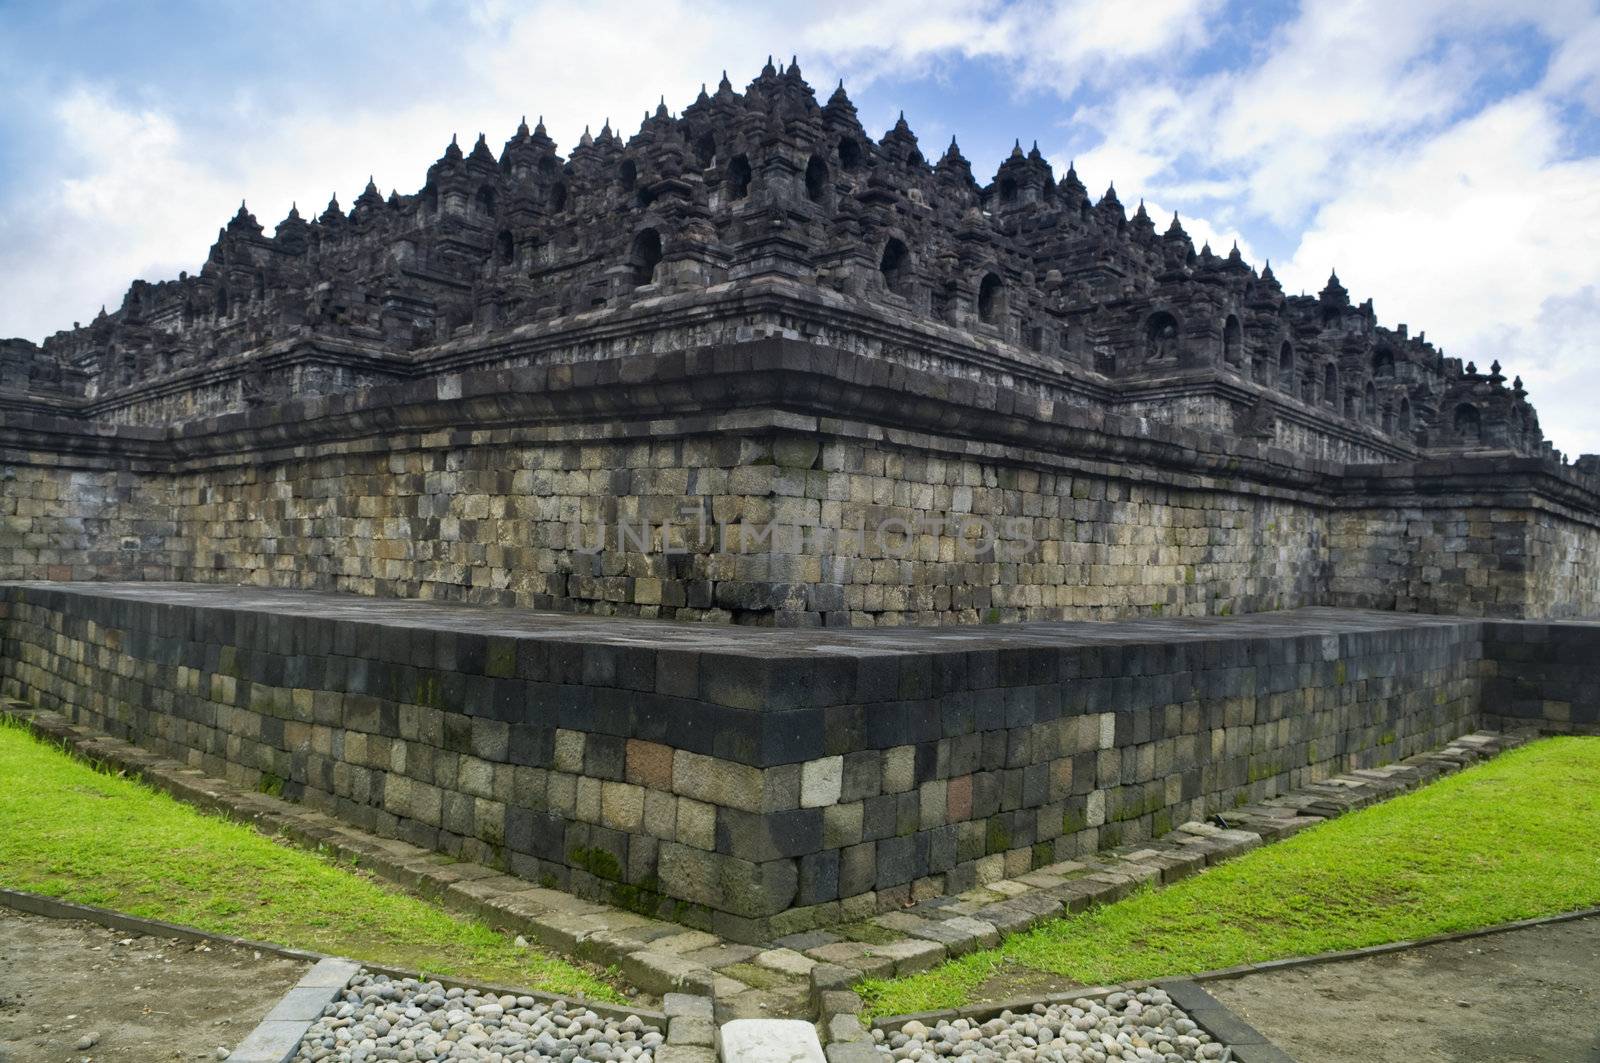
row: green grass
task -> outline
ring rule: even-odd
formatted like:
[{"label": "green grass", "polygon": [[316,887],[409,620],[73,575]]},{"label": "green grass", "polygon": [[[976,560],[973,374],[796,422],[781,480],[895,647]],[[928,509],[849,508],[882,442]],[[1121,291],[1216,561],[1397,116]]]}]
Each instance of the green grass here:
[{"label": "green grass", "polygon": [[1600,738],[1553,738],[1534,743],[1419,790],[1326,823],[1162,889],[1146,889],[1120,902],[1053,921],[1005,941],[1000,948],[963,957],[926,973],[895,980],[870,979],[860,986],[871,1014],[886,1015],[964,1005],[990,985],[1052,979],[1090,985],[1195,973],[1245,963],[1368,946],[1469,929],[1600,905]]},{"label": "green grass", "polygon": [[297,849],[244,826],[199,811],[130,779],[100,771],[33,737],[17,724],[0,719],[0,885],[227,934],[392,966],[620,1002],[623,996],[602,978],[540,951],[519,947],[506,935],[381,884],[318,853]]}]

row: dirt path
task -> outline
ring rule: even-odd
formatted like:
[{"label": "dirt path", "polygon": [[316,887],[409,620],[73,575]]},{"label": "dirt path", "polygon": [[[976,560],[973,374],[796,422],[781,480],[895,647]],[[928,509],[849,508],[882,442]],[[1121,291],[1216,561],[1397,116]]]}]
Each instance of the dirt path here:
[{"label": "dirt path", "polygon": [[1374,957],[1203,983],[1206,990],[1302,1063],[1368,1063],[1375,1059],[1401,1059],[1415,1063],[1600,1063],[1600,916]]},{"label": "dirt path", "polygon": [[[0,1063],[165,1063],[176,1060],[215,1060],[217,1047],[233,1048],[307,968],[303,963],[226,947],[198,948],[193,943],[150,937],[133,937],[92,924],[48,919],[0,907]],[[77,1049],[81,1038],[98,1033],[93,1047]]]}]

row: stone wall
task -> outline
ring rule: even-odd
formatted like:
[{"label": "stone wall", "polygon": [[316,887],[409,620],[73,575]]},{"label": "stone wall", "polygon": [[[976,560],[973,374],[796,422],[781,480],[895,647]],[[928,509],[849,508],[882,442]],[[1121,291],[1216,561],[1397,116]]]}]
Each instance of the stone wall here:
[{"label": "stone wall", "polygon": [[1430,462],[1387,468],[1379,474],[1359,467],[1346,476],[1354,490],[1331,518],[1328,603],[1343,606],[1504,618],[1568,618],[1600,615],[1600,531],[1587,498],[1572,492],[1571,485],[1525,461],[1507,459],[1496,462]]},{"label": "stone wall", "polygon": [[1005,465],[875,442],[744,431],[655,441],[460,445],[447,436],[271,465],[234,465],[170,477],[18,468],[4,504],[14,529],[0,571],[12,578],[147,578],[289,587],[680,619],[864,625],[1233,613],[1315,604],[1322,594],[1323,522],[1313,509],[1289,501]]},{"label": "stone wall", "polygon": [[1538,461],[1461,461],[1358,467],[1300,460],[1269,445],[1145,423],[789,341],[764,341],[682,355],[489,372],[312,399],[161,431],[128,427],[93,432],[58,418],[16,416],[0,426],[0,575],[7,578],[160,579],[293,587],[630,615],[788,625],[881,625],[1231,614],[1326,604],[1507,617],[1600,615],[1600,539],[1593,486]]},{"label": "stone wall", "polygon": [[779,632],[540,614],[306,593],[158,584],[6,584],[0,690],[247,785],[264,785],[373,830],[751,941],[900,905],[912,896],[956,891],[1116,843],[1141,841],[1180,823],[1350,768],[1380,764],[1438,745],[1474,726],[1479,713],[1480,637],[1476,622],[1311,609],[1259,618],[1025,625],[942,633],[908,631]]},{"label": "stone wall", "polygon": [[1600,734],[1600,627],[1598,623],[1486,623],[1484,630],[1485,663],[1484,706],[1492,721],[1502,727],[1533,727],[1559,733]]}]

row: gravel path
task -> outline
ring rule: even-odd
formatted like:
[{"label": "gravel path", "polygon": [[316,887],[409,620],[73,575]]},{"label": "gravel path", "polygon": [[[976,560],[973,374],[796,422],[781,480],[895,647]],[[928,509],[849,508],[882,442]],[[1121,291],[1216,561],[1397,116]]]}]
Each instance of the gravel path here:
[{"label": "gravel path", "polygon": [[896,1032],[873,1031],[881,1051],[896,1060],[930,1063],[939,1057],[956,1057],[970,1061],[1013,1060],[1023,1063],[1109,1063],[1117,1060],[1162,1063],[1222,1059],[1226,1049],[1197,1026],[1161,989],[1151,989],[1135,993],[1114,993],[1099,1001],[1080,999],[1069,1004],[1035,1005],[1029,1013],[1002,1012],[999,1017],[980,1023],[962,1019],[941,1021],[931,1028],[918,1021],[907,1022]]},{"label": "gravel path", "polygon": [[295,1059],[312,1063],[325,1060],[340,1063],[383,1060],[412,1061],[448,1060],[481,1063],[531,1063],[544,1060],[571,1063],[578,1059],[600,1063],[652,1063],[655,1050],[664,1040],[663,1031],[633,1016],[618,1020],[563,1001],[549,1004],[529,996],[493,995],[409,979],[392,980],[385,975],[359,974],[308,1032]]}]

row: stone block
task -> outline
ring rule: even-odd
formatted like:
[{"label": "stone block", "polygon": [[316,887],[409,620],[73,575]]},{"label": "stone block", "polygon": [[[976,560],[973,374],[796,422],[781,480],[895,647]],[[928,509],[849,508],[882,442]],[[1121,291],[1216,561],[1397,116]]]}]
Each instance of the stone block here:
[{"label": "stone block", "polygon": [[710,804],[755,813],[763,813],[797,806],[799,794],[799,766],[790,766],[789,770],[760,768],[677,749],[673,759],[673,790],[680,795]]},{"label": "stone block", "polygon": [[686,798],[679,798],[677,803],[676,826],[676,839],[680,842],[703,850],[714,850],[716,846],[716,810],[714,806]]},{"label": "stone block", "polygon": [[722,1063],[827,1063],[815,1026],[802,1020],[770,1019],[737,1019],[723,1024],[718,1033],[718,1047]]},{"label": "stone block", "polygon": [[916,751],[914,746],[904,745],[884,751],[882,765],[882,786],[884,793],[893,794],[909,791],[915,784]]},{"label": "stone block", "polygon": [[626,756],[625,777],[628,782],[655,790],[672,791],[673,775],[673,749],[669,746],[661,743],[630,739],[626,743]]},{"label": "stone block", "polygon": [[801,778],[801,807],[806,808],[817,808],[836,804],[840,799],[843,783],[844,759],[842,755],[812,760],[802,765]]},{"label": "stone block", "polygon": [[641,787],[625,783],[603,782],[601,792],[601,821],[605,826],[631,834],[639,833],[643,827],[646,791]]},{"label": "stone block", "polygon": [[798,885],[798,870],[794,860],[776,860],[758,863],[716,853],[710,853],[673,842],[661,844],[658,859],[658,875],[663,891],[669,895],[722,910],[736,916],[753,917],[770,916],[788,907],[795,897]]}]

